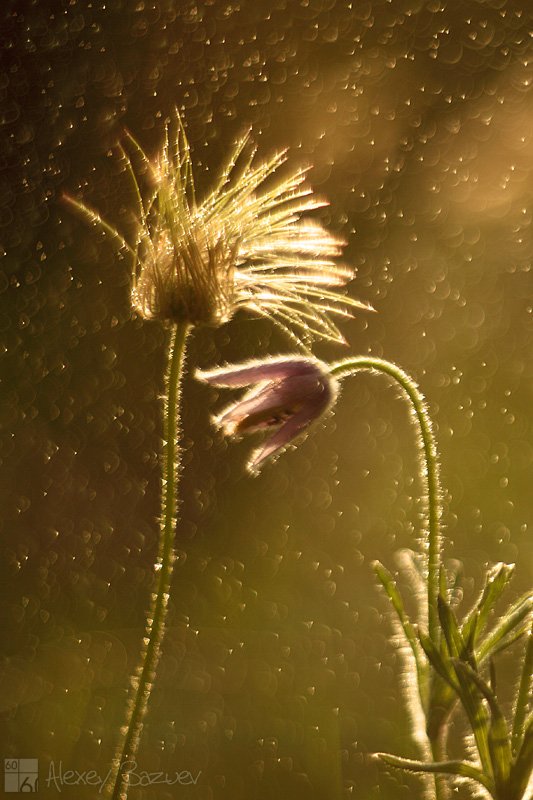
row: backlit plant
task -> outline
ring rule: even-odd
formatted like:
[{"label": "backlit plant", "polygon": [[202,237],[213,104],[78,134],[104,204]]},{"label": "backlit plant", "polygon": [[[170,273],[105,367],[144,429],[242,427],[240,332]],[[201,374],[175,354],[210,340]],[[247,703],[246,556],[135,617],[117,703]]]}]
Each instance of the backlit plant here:
[{"label": "backlit plant", "polygon": [[[427,405],[415,381],[394,363],[371,357],[351,357],[331,366],[308,361],[308,374],[315,377],[307,387],[307,401],[295,379],[299,371],[290,357],[248,365],[234,365],[198,377],[218,386],[239,387],[253,382],[251,394],[235,404],[218,419],[222,425],[229,417],[229,435],[249,430],[277,431],[251,459],[252,472],[267,459],[279,456],[280,450],[309,428],[338,395],[340,379],[361,371],[381,372],[398,384],[410,407],[418,444],[420,477],[425,497],[425,523],[421,532],[422,553],[405,552],[400,555],[413,596],[418,602],[417,620],[410,620],[392,574],[379,562],[374,563],[375,572],[391,602],[396,616],[395,632],[400,638],[404,664],[403,684],[412,724],[412,735],[421,752],[422,760],[417,761],[383,753],[377,756],[391,766],[432,777],[425,784],[425,797],[446,800],[451,797],[452,779],[460,777],[495,800],[525,800],[533,767],[533,720],[532,703],[533,639],[529,632],[510,725],[506,721],[497,698],[493,657],[525,634],[531,626],[533,597],[530,591],[520,598],[490,627],[489,620],[496,604],[512,577],[515,567],[500,563],[487,572],[485,585],[478,600],[459,622],[452,606],[460,583],[460,567],[447,575],[442,562],[441,527],[442,510],[437,446]],[[446,759],[451,716],[458,704],[462,706],[471,729],[469,740],[477,752],[476,761]],[[327,401],[320,408],[314,401],[320,386],[327,387]],[[299,412],[300,425],[289,426]]]},{"label": "backlit plant", "polygon": [[258,164],[247,134],[234,145],[214,187],[198,202],[188,140],[178,114],[172,126],[167,122],[164,145],[152,162],[131,134],[126,134],[125,143],[138,165],[137,172],[124,146],[119,149],[132,185],[135,202],[135,237],[131,242],[85,203],[69,196],[64,199],[92,225],[109,235],[132,258],[131,299],[133,307],[144,319],[158,321],[169,330],[168,360],[163,401],[163,430],[160,533],[156,580],[139,667],[132,679],[126,717],[109,781],[113,798],[126,798],[129,778],[123,766],[137,754],[142,727],[160,653],[175,555],[174,543],[178,503],[180,391],[187,335],[198,325],[218,326],[230,320],[240,308],[269,319],[305,350],[314,339],[345,342],[334,317],[351,317],[354,310],[370,307],[337,291],[353,278],[353,271],[337,262],[343,243],[317,223],[302,216],[324,205],[305,184],[306,169],[296,168],[280,179],[276,176],[286,157],[285,150]]},{"label": "backlit plant", "polygon": [[[168,361],[163,408],[162,509],[155,588],[139,668],[132,681],[125,724],[113,764],[112,798],[126,798],[129,782],[123,765],[136,756],[163,635],[173,567],[178,502],[180,389],[187,335],[196,325],[222,325],[241,308],[270,319],[305,349],[316,339],[345,342],[334,317],[347,317],[365,305],[336,291],[352,278],[352,271],[336,262],[343,244],[317,223],[301,217],[322,205],[305,185],[305,170],[299,169],[276,181],[275,175],[285,159],[285,152],[257,165],[247,135],[237,141],[213,189],[197,202],[189,144],[178,116],[173,136],[167,124],[164,144],[157,158],[151,161],[129,133],[120,152],[136,198],[135,236],[132,242],[80,200],[66,199],[89,222],[110,235],[132,257],[131,305],[144,319],[158,321],[169,330]],[[530,592],[515,602],[495,624],[489,624],[494,607],[512,577],[513,567],[501,563],[487,573],[485,586],[474,606],[459,619],[455,600],[460,578],[458,570],[446,572],[443,566],[441,533],[442,509],[437,446],[427,405],[415,381],[394,363],[370,356],[352,357],[329,366],[306,353],[225,366],[196,375],[212,386],[247,389],[245,395],[225,408],[215,420],[228,436],[265,432],[269,437],[251,456],[247,468],[254,474],[307,434],[335,405],[343,379],[362,371],[383,374],[401,387],[416,435],[420,482],[425,502],[420,554],[402,553],[402,564],[418,606],[414,619],[409,616],[392,574],[379,562],[373,567],[395,611],[395,636],[400,638],[404,668],[403,683],[412,721],[412,735],[421,752],[419,761],[382,753],[377,756],[387,765],[423,774],[425,798],[449,799],[453,780],[460,778],[495,800],[526,800],[533,761],[533,726],[531,708],[532,634],[527,639],[511,720],[506,720],[497,695],[494,655],[530,631],[533,600]],[[461,706],[471,730],[468,760],[451,760],[447,757],[451,715]]]}]

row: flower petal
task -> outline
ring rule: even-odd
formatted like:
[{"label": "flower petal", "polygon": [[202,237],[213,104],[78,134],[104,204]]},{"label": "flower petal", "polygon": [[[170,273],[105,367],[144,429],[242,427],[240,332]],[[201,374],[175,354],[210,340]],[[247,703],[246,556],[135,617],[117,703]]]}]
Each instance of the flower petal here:
[{"label": "flower petal", "polygon": [[314,390],[307,393],[305,401],[300,407],[271,437],[266,440],[263,445],[254,452],[250,461],[247,466],[248,470],[253,474],[257,474],[264,461],[276,455],[301,434],[317,422],[334,403],[338,393],[338,384],[336,380],[322,378],[319,382],[314,384]]},{"label": "flower petal", "polygon": [[319,414],[328,403],[330,396],[323,378],[314,374],[299,374],[289,380],[283,380],[260,384],[247,393],[243,398],[227,407],[214,421],[228,433],[250,433],[270,427],[277,428],[286,419],[292,416],[304,406],[311,406],[313,413]]},{"label": "flower petal", "polygon": [[272,396],[274,388],[270,385],[265,386],[261,384],[255,387],[247,393],[239,400],[226,407],[214,420],[219,427],[223,428],[226,434],[232,434],[242,421],[253,414],[255,415],[272,408],[273,404]]},{"label": "flower petal", "polygon": [[265,461],[275,456],[284,449],[295,439],[307,429],[316,417],[314,410],[310,406],[306,406],[296,413],[257,449],[253,453],[251,458],[247,465],[247,469],[254,475],[258,474]]},{"label": "flower petal", "polygon": [[197,379],[216,386],[237,388],[273,380],[292,378],[298,375],[307,374],[322,376],[324,373],[318,362],[313,359],[304,357],[290,357],[263,361],[251,361],[243,365],[228,365],[227,367],[210,371],[195,371]]}]

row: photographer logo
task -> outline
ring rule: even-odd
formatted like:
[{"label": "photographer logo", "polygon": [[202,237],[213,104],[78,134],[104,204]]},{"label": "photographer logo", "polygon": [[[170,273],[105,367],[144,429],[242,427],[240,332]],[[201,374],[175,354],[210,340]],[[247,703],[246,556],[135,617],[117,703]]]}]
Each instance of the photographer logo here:
[{"label": "photographer logo", "polygon": [[31,792],[37,792],[38,788],[38,759],[33,758],[31,759],[4,759],[4,793]]}]

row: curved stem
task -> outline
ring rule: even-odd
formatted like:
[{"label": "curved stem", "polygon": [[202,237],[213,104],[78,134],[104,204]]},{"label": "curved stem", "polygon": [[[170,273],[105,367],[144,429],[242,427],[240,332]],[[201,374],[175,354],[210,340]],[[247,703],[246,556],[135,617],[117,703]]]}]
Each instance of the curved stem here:
[{"label": "curved stem", "polygon": [[382,359],[371,357],[353,357],[334,364],[330,369],[331,374],[338,378],[362,370],[367,370],[384,373],[395,380],[400,386],[409,400],[420,429],[420,445],[424,458],[424,465],[420,473],[426,485],[427,494],[426,521],[426,537],[428,592],[428,625],[430,637],[436,644],[439,639],[439,622],[437,600],[438,600],[441,559],[441,534],[440,530],[441,508],[441,495],[437,449],[431,421],[424,397],[413,379],[395,364]]},{"label": "curved stem", "polygon": [[[430,637],[438,647],[440,631],[438,608],[441,560],[441,534],[440,530],[441,510],[441,495],[437,449],[431,421],[424,397],[413,379],[395,364],[382,359],[370,357],[353,357],[333,365],[330,369],[331,374],[338,378],[363,370],[384,373],[397,382],[408,399],[418,423],[420,433],[419,446],[423,456],[423,463],[420,469],[421,477],[426,485],[426,496],[425,547],[427,555],[427,591],[428,625]],[[441,727],[429,741],[434,761],[440,762],[445,759],[445,745],[447,729]],[[435,800],[448,800],[450,793],[446,777],[435,773],[434,780]]]},{"label": "curved stem", "polygon": [[126,722],[122,730],[122,740],[116,752],[109,781],[110,795],[114,800],[125,800],[128,792],[128,773],[126,767],[134,762],[138,749],[145,715],[159,659],[161,644],[164,633],[170,586],[175,558],[174,543],[178,504],[177,491],[179,476],[179,419],[180,383],[182,374],[188,325],[182,322],[173,329],[169,350],[169,358],[165,381],[163,439],[162,512],[157,565],[157,585],[151,601],[141,662],[131,682]]}]

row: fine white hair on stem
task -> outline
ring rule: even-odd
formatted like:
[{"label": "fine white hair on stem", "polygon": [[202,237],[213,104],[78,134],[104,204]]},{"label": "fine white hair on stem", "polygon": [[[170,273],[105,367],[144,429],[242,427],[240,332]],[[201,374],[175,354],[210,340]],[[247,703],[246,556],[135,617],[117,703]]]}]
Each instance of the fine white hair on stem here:
[{"label": "fine white hair on stem", "polygon": [[222,167],[218,180],[201,201],[197,201],[189,143],[179,113],[166,124],[162,151],[151,161],[135,138],[127,131],[120,151],[134,191],[136,234],[132,243],[91,208],[75,198],[65,197],[84,217],[114,238],[132,257],[132,304],[144,318],[192,324],[221,325],[242,308],[270,319],[303,346],[316,339],[346,342],[334,318],[351,318],[357,309],[373,310],[368,305],[339,292],[354,276],[354,270],[337,262],[345,243],[307,215],[328,203],[314,195],[306,182],[308,168],[295,168],[276,180],[277,173],[288,157],[284,150],[257,164],[249,130],[235,143]]}]

